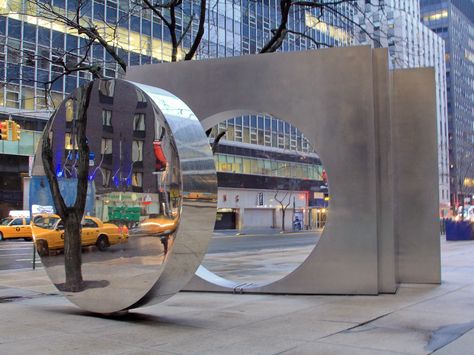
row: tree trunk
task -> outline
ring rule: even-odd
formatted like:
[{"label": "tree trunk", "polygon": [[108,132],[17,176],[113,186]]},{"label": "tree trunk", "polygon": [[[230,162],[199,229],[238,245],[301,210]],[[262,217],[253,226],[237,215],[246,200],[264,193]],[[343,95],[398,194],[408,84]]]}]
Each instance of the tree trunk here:
[{"label": "tree trunk", "polygon": [[75,213],[69,213],[63,221],[64,225],[64,247],[65,269],[66,280],[65,281],[65,291],[74,292],[80,292],[83,288],[83,282],[81,264],[82,264],[81,231],[81,218]]},{"label": "tree trunk", "polygon": [[282,231],[285,231],[285,216],[286,210],[284,209],[282,209]]}]

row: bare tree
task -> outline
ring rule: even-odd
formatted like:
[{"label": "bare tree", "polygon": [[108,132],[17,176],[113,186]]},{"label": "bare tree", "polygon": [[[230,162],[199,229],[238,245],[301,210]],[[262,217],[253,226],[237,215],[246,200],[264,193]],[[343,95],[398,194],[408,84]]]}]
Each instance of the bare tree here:
[{"label": "bare tree", "polygon": [[[288,190],[281,199],[278,198],[279,192],[277,190],[274,196],[275,200],[280,204],[282,214],[281,225],[282,231],[285,231],[285,221],[286,211],[289,206],[291,202],[291,198],[292,192],[291,194]],[[285,201],[288,196],[288,201],[286,204]]]},{"label": "bare tree", "polygon": [[[178,51],[185,37],[190,31],[196,15],[192,13],[183,31],[178,30],[177,18],[176,16],[177,12],[182,10],[183,0],[170,0],[164,3],[155,2],[154,4],[152,0],[141,0],[144,9],[149,9],[161,20],[166,27],[170,35],[172,48],[171,61],[175,62],[179,60],[178,55]],[[206,0],[199,0],[198,29],[188,51],[184,56],[183,60],[191,60],[195,55],[204,34],[206,20],[207,2]]]},{"label": "bare tree", "polygon": [[81,223],[84,213],[86,203],[88,180],[89,158],[89,148],[86,135],[87,119],[87,111],[94,82],[90,82],[86,87],[78,89],[76,98],[78,112],[75,124],[76,130],[75,134],[78,145],[78,154],[79,154],[77,174],[77,190],[75,203],[71,206],[67,206],[61,194],[57,177],[54,170],[52,144],[49,133],[49,129],[44,130],[42,145],[42,159],[45,173],[50,187],[57,213],[61,217],[64,227],[65,282],[64,290],[72,292],[78,292],[82,290],[84,286],[81,266],[82,262],[81,255]]},{"label": "bare tree", "polygon": [[[359,6],[359,0],[302,0],[280,0],[279,7],[279,19],[278,26],[270,31],[271,35],[266,43],[259,52],[262,53],[268,53],[277,51],[282,45],[288,34],[292,34],[302,39],[307,39],[311,44],[317,48],[323,46],[327,47],[331,45],[326,42],[318,41],[306,32],[289,28],[289,18],[294,17],[298,18],[305,24],[307,12],[312,11],[315,15],[312,26],[327,25],[325,21],[326,15],[332,15],[340,25],[330,25],[338,28],[347,27],[351,27],[358,30],[366,35],[373,40],[376,45],[380,45],[379,40],[370,32],[366,30],[366,24],[372,22],[365,9]],[[352,12],[352,16],[348,15],[341,7],[345,6]],[[378,8],[383,9],[382,3]]]}]

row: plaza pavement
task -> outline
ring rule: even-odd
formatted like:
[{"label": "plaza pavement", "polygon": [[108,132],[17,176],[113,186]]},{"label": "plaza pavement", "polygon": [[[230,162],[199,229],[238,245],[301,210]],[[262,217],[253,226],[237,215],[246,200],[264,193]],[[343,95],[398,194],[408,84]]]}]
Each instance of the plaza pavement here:
[{"label": "plaza pavement", "polygon": [[34,271],[0,271],[0,354],[261,354],[474,354],[474,242],[442,242],[442,271],[443,283],[439,285],[424,285],[402,284],[395,295],[363,296],[303,296],[243,295],[181,292],[162,304],[130,311],[127,315],[112,317],[100,316],[81,311],[56,292],[42,269]]}]

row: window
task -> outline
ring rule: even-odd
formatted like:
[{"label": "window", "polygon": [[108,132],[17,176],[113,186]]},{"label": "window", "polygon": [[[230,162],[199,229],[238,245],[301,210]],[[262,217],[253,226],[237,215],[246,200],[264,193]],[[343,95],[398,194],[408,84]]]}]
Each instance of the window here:
[{"label": "window", "polygon": [[103,126],[112,126],[111,121],[112,116],[112,112],[111,110],[107,110],[103,109],[102,112],[102,122]]},{"label": "window", "polygon": [[103,168],[101,168],[102,177],[103,179],[102,181],[103,187],[108,187],[110,184],[111,170]]},{"label": "window", "polygon": [[134,162],[143,161],[143,141],[138,140],[134,140],[132,146],[132,161]]},{"label": "window", "polygon": [[18,218],[16,219],[15,219],[12,221],[10,225],[14,226],[19,225],[23,225],[23,221],[22,218]]},{"label": "window", "polygon": [[82,227],[85,228],[98,228],[98,224],[91,219],[89,218],[85,218],[82,222]]},{"label": "window", "polygon": [[250,174],[251,172],[251,163],[250,159],[243,158],[243,173],[246,174]]},{"label": "window", "polygon": [[147,102],[146,96],[145,95],[143,91],[137,88],[136,90],[137,96],[138,103],[139,102]]},{"label": "window", "polygon": [[102,138],[101,145],[101,154],[111,154],[112,152],[112,139]]},{"label": "window", "polygon": [[65,136],[65,149],[68,150],[74,150],[78,148],[77,142],[76,141],[75,136],[71,135],[71,133],[66,133]]},{"label": "window", "polygon": [[101,93],[102,94],[106,96],[113,97],[114,95],[114,91],[115,81],[113,80],[101,80],[99,86],[99,90]]},{"label": "window", "polygon": [[6,106],[9,107],[18,108],[19,106],[19,93],[17,92],[7,91],[6,96]]},{"label": "window", "polygon": [[142,187],[143,185],[143,173],[139,172],[135,172],[137,173],[133,173],[132,178],[132,186],[135,187]]},{"label": "window", "polygon": [[145,131],[145,114],[143,113],[137,113],[134,115],[133,130],[136,131]]},{"label": "window", "polygon": [[74,118],[74,102],[72,99],[68,99],[65,104],[66,112],[66,122],[72,122]]}]

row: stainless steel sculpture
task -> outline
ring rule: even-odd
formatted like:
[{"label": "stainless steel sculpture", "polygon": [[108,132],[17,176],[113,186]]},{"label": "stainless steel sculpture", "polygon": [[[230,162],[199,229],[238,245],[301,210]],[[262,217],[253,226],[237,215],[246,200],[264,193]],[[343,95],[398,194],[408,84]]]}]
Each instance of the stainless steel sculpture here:
[{"label": "stainless steel sculpture", "polygon": [[281,53],[191,62],[132,67],[127,74],[128,79],[150,85],[160,85],[185,100],[207,128],[227,119],[241,115],[266,113],[284,120],[301,130],[321,157],[328,175],[331,198],[327,223],[321,239],[306,260],[293,272],[280,280],[267,284],[242,285],[223,279],[201,267],[187,289],[203,291],[316,294],[373,294],[396,291],[398,282],[437,283],[441,282],[438,207],[437,134],[435,80],[433,69],[401,70],[389,71],[387,50],[367,47],[351,47],[302,52]]},{"label": "stainless steel sculpture", "polygon": [[[131,68],[127,79],[165,88],[183,98],[200,118],[201,123],[182,101],[168,92],[148,86],[117,80],[95,81],[88,110],[87,139],[91,150],[88,189],[82,232],[82,288],[73,292],[68,290],[62,249],[65,245],[62,222],[54,213],[49,179],[44,176],[45,149],[39,149],[36,155],[30,194],[35,242],[50,278],[77,306],[95,312],[110,313],[164,300],[186,286],[188,290],[267,293],[330,294],[372,294],[395,291],[399,282],[440,283],[440,248],[439,244],[435,82],[433,69],[389,72],[387,50],[353,47],[308,52],[288,53],[182,63],[153,65]],[[207,129],[225,119],[250,112],[270,114],[285,120],[303,131],[325,163],[331,190],[330,214],[321,240],[305,261],[289,275],[269,284],[240,286],[200,268],[191,280],[202,259],[211,236],[215,219],[217,186],[213,157],[201,124]],[[84,154],[78,154],[78,131],[82,93],[77,93],[68,98],[53,116],[43,137],[52,146],[49,176],[53,168],[59,191],[69,205],[74,204],[80,167],[84,165]]]},{"label": "stainless steel sculpture", "polygon": [[[42,142],[39,143],[34,165],[30,194],[30,204],[34,215],[32,228],[36,246],[49,277],[68,299],[85,310],[102,313],[111,313],[165,300],[177,292],[188,283],[201,262],[212,234],[215,218],[217,185],[213,156],[206,136],[197,118],[181,100],[164,90],[121,80],[98,80],[93,83],[87,114],[86,134],[90,151],[88,172],[89,176],[85,214],[81,228],[82,264],[76,272],[82,272],[83,281],[78,290],[70,291],[65,280],[64,225],[56,212],[43,162]],[[75,91],[63,102],[49,122],[44,137],[51,143],[55,175],[64,200],[70,206],[74,205],[79,172],[80,146],[78,139],[79,91]]]}]

